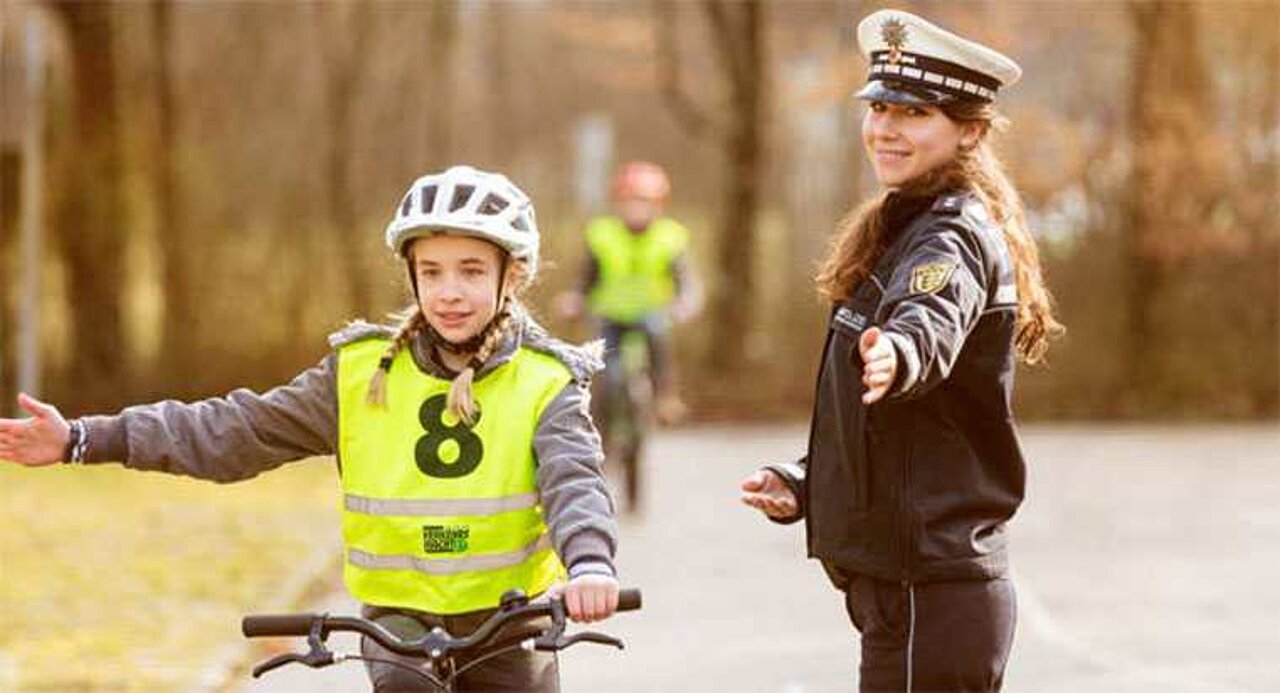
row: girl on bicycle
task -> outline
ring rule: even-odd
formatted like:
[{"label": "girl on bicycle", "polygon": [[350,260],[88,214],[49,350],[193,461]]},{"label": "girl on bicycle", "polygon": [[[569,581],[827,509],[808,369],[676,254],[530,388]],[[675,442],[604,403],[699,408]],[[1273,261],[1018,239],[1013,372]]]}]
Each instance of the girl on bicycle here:
[{"label": "girl on bicycle", "polygon": [[[614,507],[601,474],[603,454],[586,406],[588,382],[601,366],[597,354],[553,339],[522,308],[517,298],[537,273],[539,236],[531,200],[503,175],[458,166],[414,181],[385,232],[386,244],[405,261],[415,300],[394,328],[358,322],[329,337],[333,353],[287,385],[259,394],[241,388],[224,397],[188,404],[170,401],[128,408],[115,415],[65,420],[56,408],[21,394],[18,401],[33,417],[21,420],[0,419],[0,457],[29,466],[117,461],[132,469],[161,471],[224,482],[246,479],[287,462],[317,455],[336,454],[343,488],[344,579],[349,591],[364,604],[365,613],[403,637],[416,637],[439,625],[454,633],[469,632],[490,614],[504,592],[516,587],[533,596],[548,591],[567,573],[563,596],[572,619],[586,623],[608,617],[616,608],[618,589],[613,563],[617,533]],[[458,679],[459,690],[558,690],[556,655],[518,650],[478,665]],[[390,664],[368,663],[375,691],[420,690],[420,679]],[[365,656],[405,661],[366,640]]]},{"label": "girl on bicycle", "polygon": [[1024,496],[1025,468],[1010,408],[1015,360],[1038,361],[1050,335],[1059,331],[1018,195],[993,150],[990,135],[1003,124],[992,103],[997,90],[1016,82],[1021,70],[1011,59],[903,11],[883,10],[866,17],[858,26],[859,45],[872,64],[867,84],[857,96],[869,104],[861,128],[865,151],[884,192],[846,217],[816,281],[831,305],[830,326],[819,374],[808,454],[796,464],[771,465],[742,481],[743,500],[780,523],[806,519],[809,550],[845,595],[845,608],[861,636],[860,686],[863,691],[992,691],[1000,688],[1014,632],[1015,596],[1008,570],[1005,529]]}]

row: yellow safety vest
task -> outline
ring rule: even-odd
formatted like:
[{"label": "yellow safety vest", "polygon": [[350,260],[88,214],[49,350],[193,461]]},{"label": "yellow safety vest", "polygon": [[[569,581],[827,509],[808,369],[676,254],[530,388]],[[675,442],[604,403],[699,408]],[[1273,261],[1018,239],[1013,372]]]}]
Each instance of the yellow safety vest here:
[{"label": "yellow safety vest", "polygon": [[572,378],[567,368],[551,356],[521,348],[510,361],[475,381],[472,388],[482,416],[470,429],[446,412],[445,399],[450,383],[420,371],[406,348],[397,355],[387,377],[387,407],[373,407],[365,401],[368,384],[389,342],[371,337],[338,348],[339,445],[343,493],[344,580],[350,593],[365,604],[409,608],[440,614],[455,614],[496,607],[504,591],[517,587],[532,595],[544,591],[565,573],[552,547],[539,502],[533,442],[536,424],[544,409]]},{"label": "yellow safety vest", "polygon": [[658,217],[641,233],[632,233],[619,217],[603,216],[592,220],[585,229],[588,246],[599,267],[598,281],[588,297],[589,307],[594,314],[612,321],[626,323],[637,322],[649,313],[667,306],[675,297],[675,280],[671,269],[673,261],[684,251],[688,243],[688,230],[670,217]]}]

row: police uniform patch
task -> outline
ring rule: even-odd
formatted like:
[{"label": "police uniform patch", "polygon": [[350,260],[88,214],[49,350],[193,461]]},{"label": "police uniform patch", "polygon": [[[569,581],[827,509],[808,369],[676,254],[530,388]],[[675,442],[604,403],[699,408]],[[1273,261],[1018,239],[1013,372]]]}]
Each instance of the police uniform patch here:
[{"label": "police uniform patch", "polygon": [[928,294],[936,292],[947,284],[955,268],[954,264],[942,262],[934,262],[917,266],[912,270],[911,285],[912,294]]}]

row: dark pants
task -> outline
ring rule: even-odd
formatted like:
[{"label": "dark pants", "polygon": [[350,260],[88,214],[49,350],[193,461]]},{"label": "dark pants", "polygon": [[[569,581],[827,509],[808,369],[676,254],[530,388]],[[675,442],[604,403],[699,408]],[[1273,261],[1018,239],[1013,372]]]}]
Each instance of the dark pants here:
[{"label": "dark pants", "polygon": [[851,575],[846,586],[846,610],[861,636],[860,692],[865,693],[946,693],[965,691],[1000,691],[1014,635],[1016,616],[1016,601],[1013,583],[1007,578],[905,584],[880,580],[862,575]]},{"label": "dark pants", "polygon": [[[534,652],[518,649],[489,659],[464,672],[455,681],[455,691],[535,691],[541,693],[555,693],[559,691],[558,662],[554,653]],[[457,638],[470,634],[491,614],[492,610],[449,616],[445,616],[365,606],[364,617],[373,619],[402,638],[419,638],[425,636],[432,626],[440,626]],[[441,690],[426,679],[394,665],[366,661],[366,667],[375,693],[410,692],[436,692]],[[391,653],[366,637],[362,639],[361,648],[363,656],[391,659],[419,669],[425,660]],[[513,642],[550,624],[548,619],[540,619],[506,627],[497,638]],[[460,670],[469,660],[465,659],[457,663]]]}]

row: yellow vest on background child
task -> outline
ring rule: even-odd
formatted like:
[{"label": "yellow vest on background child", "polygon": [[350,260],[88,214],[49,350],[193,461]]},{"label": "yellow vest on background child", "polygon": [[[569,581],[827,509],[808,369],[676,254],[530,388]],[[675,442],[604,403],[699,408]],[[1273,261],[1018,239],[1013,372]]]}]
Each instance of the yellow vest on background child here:
[{"label": "yellow vest on background child", "polygon": [[686,250],[689,232],[682,224],[668,217],[657,217],[642,233],[631,232],[618,216],[601,216],[590,221],[585,233],[589,249],[599,265],[599,279],[588,295],[588,303],[593,314],[617,323],[636,323],[651,313],[669,305],[676,296],[675,278],[672,272],[672,264]]}]

